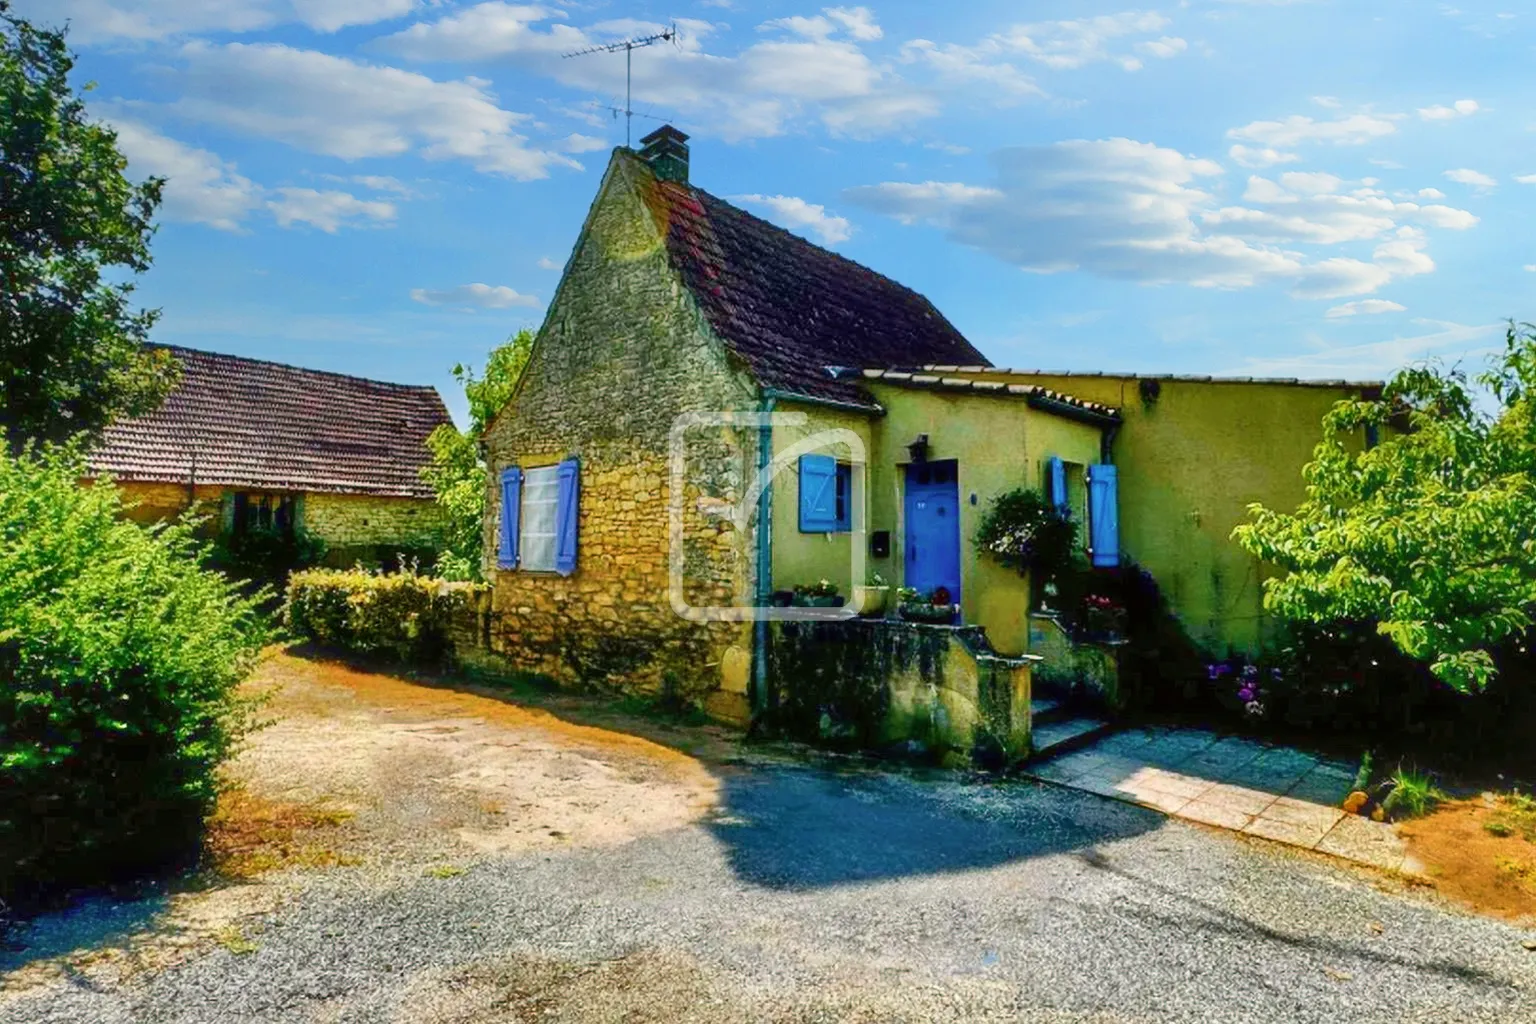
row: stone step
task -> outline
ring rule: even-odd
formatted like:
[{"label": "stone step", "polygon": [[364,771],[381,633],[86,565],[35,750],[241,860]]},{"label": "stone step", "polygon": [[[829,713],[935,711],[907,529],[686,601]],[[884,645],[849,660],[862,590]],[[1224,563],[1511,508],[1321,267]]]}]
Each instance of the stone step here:
[{"label": "stone step", "polygon": [[1113,724],[1107,720],[1090,717],[1078,717],[1057,721],[1048,721],[1042,725],[1037,724],[1032,730],[1033,760],[1051,757],[1086,744],[1113,729]]},{"label": "stone step", "polygon": [[1037,697],[1031,700],[1030,705],[1032,723],[1038,724],[1067,717],[1069,713],[1064,707],[1062,701],[1055,699]]}]

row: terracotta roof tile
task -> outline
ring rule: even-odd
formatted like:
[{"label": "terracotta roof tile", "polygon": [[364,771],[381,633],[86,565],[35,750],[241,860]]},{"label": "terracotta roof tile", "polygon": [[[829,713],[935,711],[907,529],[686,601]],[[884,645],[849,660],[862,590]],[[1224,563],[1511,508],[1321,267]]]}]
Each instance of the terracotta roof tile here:
[{"label": "terracotta roof tile", "polygon": [[198,350],[169,347],[181,365],[181,380],[157,412],[112,424],[89,459],[92,471],[131,481],[208,484],[276,490],[364,494],[428,498],[433,494],[419,476],[429,457],[424,441],[434,428],[450,420],[440,396],[433,387],[394,384]]},{"label": "terracotta roof tile", "polygon": [[665,235],[670,260],[703,310],[713,329],[747,365],[763,388],[876,408],[857,381],[836,374],[834,367],[921,365],[936,362],[984,364],[988,362],[925,297],[863,266],[817,246],[691,185],[657,180],[644,163],[634,159],[640,191]]},{"label": "terracotta roof tile", "polygon": [[997,381],[980,381],[965,377],[948,376],[946,372],[980,372],[989,368],[966,366],[927,365],[923,373],[894,369],[867,368],[860,371],[850,371],[865,380],[903,387],[996,395],[1003,394],[1044,401],[1059,407],[1063,406],[1074,407],[1103,420],[1119,420],[1119,411],[1113,407],[1080,399],[1036,384],[1008,383]]}]

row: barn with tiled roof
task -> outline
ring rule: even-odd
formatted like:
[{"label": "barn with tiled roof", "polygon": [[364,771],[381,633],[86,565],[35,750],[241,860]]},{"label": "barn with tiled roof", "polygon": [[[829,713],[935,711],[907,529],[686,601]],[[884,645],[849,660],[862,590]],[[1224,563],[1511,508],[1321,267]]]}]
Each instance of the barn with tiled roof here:
[{"label": "barn with tiled roof", "polygon": [[222,530],[303,528],[329,542],[343,558],[371,548],[431,546],[439,515],[422,473],[430,458],[426,440],[434,429],[451,421],[440,395],[430,386],[398,384],[190,348],[168,347],[179,367],[179,381],[157,411],[112,423],[88,458],[92,475],[112,478],[136,504],[133,514],[144,519],[169,517],[196,502]]}]

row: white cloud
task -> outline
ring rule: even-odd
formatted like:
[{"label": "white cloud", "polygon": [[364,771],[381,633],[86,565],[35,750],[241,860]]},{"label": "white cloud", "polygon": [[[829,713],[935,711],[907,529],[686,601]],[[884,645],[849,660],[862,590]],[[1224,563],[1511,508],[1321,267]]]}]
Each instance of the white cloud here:
[{"label": "white cloud", "polygon": [[1526,175],[1518,175],[1514,177],[1514,181],[1521,184],[1536,185],[1536,174],[1528,174]]},{"label": "white cloud", "polygon": [[1138,52],[1161,59],[1171,58],[1187,50],[1188,44],[1186,40],[1178,37],[1163,36],[1159,39],[1141,42],[1136,44],[1135,48]]},{"label": "white cloud", "polygon": [[1497,185],[1496,179],[1479,171],[1464,168],[1444,171],[1444,175],[1447,179],[1460,184],[1485,188],[1491,188]]},{"label": "white cloud", "polygon": [[1235,143],[1229,150],[1229,156],[1239,165],[1247,168],[1260,169],[1284,163],[1298,162],[1300,158],[1297,154],[1284,152],[1271,148],[1253,148]]},{"label": "white cloud", "polygon": [[161,214],[166,220],[202,223],[224,230],[238,230],[246,216],[261,203],[263,189],[237,172],[235,166],[211,152],[181,143],[137,122],[116,119],[112,124],[118,136],[118,146],[128,160],[128,170],[135,178],[162,177],[166,179]]},{"label": "white cloud", "polygon": [[1327,109],[1337,109],[1342,107],[1342,103],[1338,98],[1324,95],[1318,95],[1311,98],[1313,103]]},{"label": "white cloud", "polygon": [[1536,273],[1536,264],[1526,264],[1523,268],[1525,271],[1530,272]]},{"label": "white cloud", "polygon": [[868,8],[860,6],[851,8],[838,7],[825,9],[826,16],[839,23],[855,39],[863,41],[877,40],[883,38],[883,30],[875,21],[874,16]]},{"label": "white cloud", "polygon": [[22,0],[15,4],[18,13],[46,23],[70,22],[69,42],[82,46],[115,40],[150,41],[202,33],[244,33],[295,21],[321,32],[331,33],[348,26],[371,24],[404,16],[418,5],[418,0]]},{"label": "white cloud", "polygon": [[1471,115],[1480,109],[1478,102],[1470,99],[1457,100],[1451,106],[1437,105],[1418,109],[1418,114],[1420,118],[1427,121],[1442,120],[1449,120]]},{"label": "white cloud", "polygon": [[[1123,50],[1117,50],[1114,43],[1125,38],[1159,33],[1171,23],[1167,17],[1154,12],[1127,12],[1077,19],[1020,24],[991,36],[991,40],[1006,51],[1019,53],[1052,69],[1074,69],[1098,62],[1112,62],[1129,71],[1140,70],[1143,62]],[[1155,40],[1143,40],[1137,48],[1146,47],[1140,51],[1158,57],[1173,57],[1188,47],[1184,40],[1164,35]]]},{"label": "white cloud", "polygon": [[573,153],[589,152],[607,149],[609,144],[602,139],[577,133],[571,133],[559,142],[559,148],[566,152]]},{"label": "white cloud", "polygon": [[1404,311],[1406,307],[1393,301],[1376,299],[1353,301],[1329,308],[1324,314],[1326,318],[1333,319],[1352,317],[1360,315],[1373,315]]},{"label": "white cloud", "polygon": [[276,197],[265,204],[281,227],[289,227],[302,223],[310,224],[325,232],[334,234],[343,226],[364,223],[385,224],[393,221],[397,210],[393,203],[379,200],[362,200],[348,192],[286,187],[275,190]]},{"label": "white cloud", "polygon": [[514,307],[537,307],[539,303],[538,297],[520,293],[508,286],[493,286],[482,283],[474,283],[446,289],[432,289],[416,288],[411,290],[410,297],[416,302],[428,305],[443,305],[492,309],[502,309]]},{"label": "white cloud", "polygon": [[545,256],[540,258],[537,262],[537,268],[545,270],[557,270],[561,269],[561,264],[549,257]]},{"label": "white cloud", "polygon": [[847,240],[852,234],[852,225],[848,219],[828,213],[823,205],[810,203],[803,199],[794,196],[749,194],[732,197],[737,202],[764,210],[768,218],[791,230],[815,235],[823,244],[831,245]]},{"label": "white cloud", "polygon": [[371,190],[382,192],[388,192],[407,198],[415,195],[414,189],[392,176],[372,175],[354,175],[349,180]]},{"label": "white cloud", "polygon": [[1326,121],[1317,121],[1305,115],[1293,115],[1282,120],[1258,121],[1227,131],[1229,138],[1280,148],[1290,148],[1304,143],[1325,142],[1341,145],[1359,145],[1396,132],[1397,128],[1393,118],[1367,113],[1361,113]]},{"label": "white cloud", "polygon": [[[1342,191],[1344,180],[1329,174],[1290,172],[1276,180],[1250,177],[1243,205],[1219,203],[1215,189],[1223,170],[1216,163],[1124,138],[1002,150],[992,156],[998,183],[988,187],[959,182],[893,182],[849,189],[849,200],[907,223],[924,222],[944,230],[952,240],[978,248],[1026,270],[1041,273],[1077,270],[1140,282],[1238,288],[1264,283],[1286,284],[1298,298],[1329,298],[1370,293],[1392,280],[1434,270],[1421,226],[1466,228],[1477,220],[1465,211],[1394,201],[1370,187]],[[1297,251],[1296,246],[1339,246],[1371,243],[1368,258]]]},{"label": "white cloud", "polygon": [[553,166],[581,167],[569,157],[533,145],[515,129],[530,117],[501,108],[482,80],[441,81],[398,69],[361,64],[341,57],[274,44],[230,44],[218,47],[197,41],[183,47],[182,96],[168,107],[183,117],[279,141],[307,151],[348,160],[415,153],[429,160],[463,160],[479,170],[525,180],[546,177]]},{"label": "white cloud", "polygon": [[[871,134],[908,127],[912,119],[936,114],[939,104],[866,55],[859,44],[874,38],[878,27],[862,8],[829,8],[823,15],[776,20],[759,27],[773,34],[729,56],[706,52],[703,45],[711,27],[707,22],[689,22],[677,47],[651,47],[633,64],[633,92],[638,105],[657,105],[729,141],[782,134],[793,117],[817,117],[833,132]],[[625,85],[625,61],[600,57],[564,60],[560,54],[611,39],[618,22],[581,28],[558,21],[556,11],[492,1],[453,11],[434,21],[418,23],[381,41],[380,46],[416,61],[504,61],[575,88],[603,95],[623,95]],[[628,31],[657,31],[665,26],[625,21]]]},{"label": "white cloud", "polygon": [[1430,187],[1419,189],[1416,195],[1421,198],[1432,199],[1441,199],[1445,198],[1445,193],[1438,189]]},{"label": "white cloud", "polygon": [[955,83],[976,83],[1000,91],[1009,98],[1032,95],[1043,96],[1044,92],[1033,78],[1008,61],[998,59],[999,49],[995,44],[970,47],[957,44],[938,44],[926,39],[916,39],[903,44],[899,58],[905,63],[923,63],[943,80]]},{"label": "white cloud", "polygon": [[1413,323],[1434,329],[1424,334],[1356,345],[1336,345],[1318,344],[1313,351],[1275,357],[1253,358],[1233,368],[1228,372],[1261,376],[1289,376],[1305,378],[1382,379],[1404,366],[1433,357],[1455,359],[1490,352],[1493,348],[1486,343],[1502,333],[1504,324],[1466,325],[1417,319]]}]

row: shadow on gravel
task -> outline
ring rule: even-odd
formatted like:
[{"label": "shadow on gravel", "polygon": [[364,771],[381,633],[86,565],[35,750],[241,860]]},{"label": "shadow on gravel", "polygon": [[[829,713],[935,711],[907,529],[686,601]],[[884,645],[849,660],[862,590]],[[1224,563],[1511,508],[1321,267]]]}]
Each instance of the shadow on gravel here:
[{"label": "shadow on gravel", "polygon": [[928,783],[898,771],[889,777],[848,776],[808,767],[763,769],[722,775],[720,813],[707,825],[724,847],[733,871],[745,881],[770,888],[809,889],[915,876],[963,872],[1034,857],[1076,851],[1157,829],[1166,819],[1149,811],[1114,804],[1073,818],[1047,812],[1026,795],[1039,790],[1010,783],[997,783],[1020,797],[970,800],[956,794],[990,785],[957,786],[958,779],[933,778]]},{"label": "shadow on gravel", "polygon": [[[170,903],[168,895],[156,893],[144,896],[125,896],[106,894],[85,896],[29,920],[17,922],[13,931],[0,946],[0,975],[38,961],[47,960],[77,951],[113,946],[156,925],[168,910]],[[90,984],[83,976],[77,975],[76,984]]]},{"label": "shadow on gravel", "polygon": [[[1472,985],[1501,990],[1508,989],[1508,979],[1447,959],[1414,959],[1372,949],[1360,942],[1347,942],[1287,933],[1257,922],[1148,877],[1119,867],[1097,851],[1086,851],[1079,857],[1089,866],[1116,875],[1140,888],[1162,893],[1192,907],[1198,916],[1202,932],[1218,932],[1246,940],[1265,940],[1294,948],[1341,958],[1367,961],[1387,967],[1400,967],[1428,973]],[[1191,919],[1158,912],[1147,906],[1127,905],[1124,912],[1162,926],[1170,932],[1189,927]]]}]

